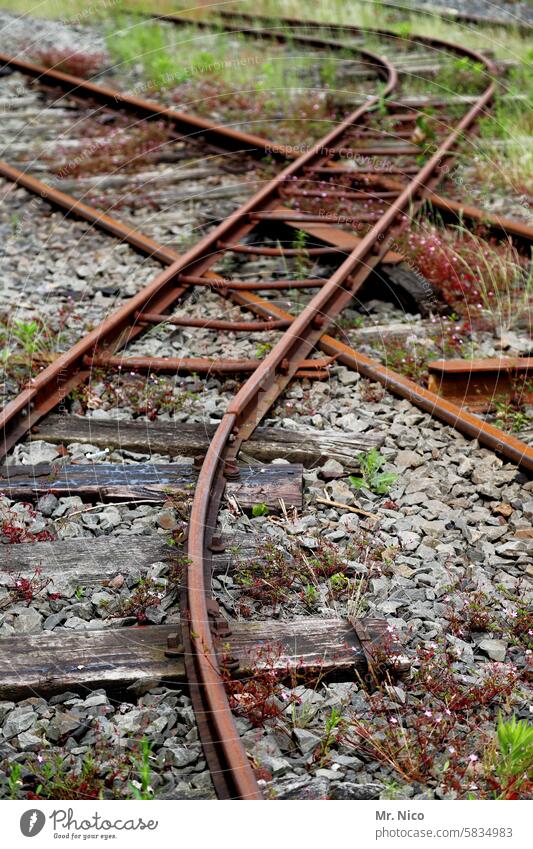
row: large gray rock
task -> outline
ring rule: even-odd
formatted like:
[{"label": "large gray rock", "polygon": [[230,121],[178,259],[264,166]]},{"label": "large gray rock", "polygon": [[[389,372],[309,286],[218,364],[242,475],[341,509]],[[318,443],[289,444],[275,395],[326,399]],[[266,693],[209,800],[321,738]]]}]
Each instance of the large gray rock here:
[{"label": "large gray rock", "polygon": [[105,591],[97,591],[92,594],[91,598],[91,602],[95,607],[99,609],[101,608],[105,610],[107,608],[112,604],[115,599],[115,596]]},{"label": "large gray rock", "polygon": [[345,471],[341,463],[334,459],[328,459],[320,469],[321,476],[326,480],[331,480],[345,476]]},{"label": "large gray rock", "polygon": [[328,486],[328,493],[331,499],[342,504],[348,504],[353,501],[354,493],[352,489],[343,481],[338,481],[334,480]]},{"label": "large gray rock", "polygon": [[32,709],[24,708],[19,708],[11,713],[5,723],[3,729],[3,735],[7,740],[18,735],[31,728],[37,722],[38,718],[37,714]]},{"label": "large gray rock", "polygon": [[275,786],[277,793],[277,798],[282,800],[299,799],[305,800],[324,799],[328,798],[329,788],[329,782],[325,779],[318,778],[312,779],[306,777],[293,779],[283,782],[277,782]]},{"label": "large gray rock", "polygon": [[47,443],[41,440],[37,440],[24,447],[23,463],[31,465],[50,463],[60,456],[56,446]]},{"label": "large gray rock", "polygon": [[293,737],[303,755],[305,755],[315,750],[321,741],[321,738],[306,729],[300,728],[295,728],[293,731]]},{"label": "large gray rock", "polygon": [[474,660],[473,647],[462,640],[450,634],[448,634],[446,639],[452,647],[456,657],[468,664],[473,664]]},{"label": "large gray rock", "polygon": [[384,790],[384,785],[377,782],[373,783],[358,784],[353,782],[348,782],[344,781],[339,783],[335,783],[331,788],[330,793],[330,798],[336,800],[370,800],[379,798],[380,793]]},{"label": "large gray rock", "polygon": [[29,731],[25,731],[18,735],[18,747],[23,751],[30,751],[34,752],[39,751],[43,748],[43,740],[39,737]]},{"label": "large gray rock", "polygon": [[60,612],[50,614],[43,622],[43,630],[52,630],[55,628],[65,620],[67,615],[64,611],[58,611]]},{"label": "large gray rock", "polygon": [[44,516],[49,517],[54,513],[58,506],[59,502],[56,496],[51,493],[47,493],[37,500],[37,510],[41,512]]},{"label": "large gray rock", "polygon": [[124,732],[134,733],[140,731],[142,727],[145,715],[145,711],[135,708],[122,715],[115,715],[115,724]]},{"label": "large gray rock", "polygon": [[504,662],[505,660],[507,649],[507,644],[505,641],[498,639],[491,639],[487,638],[479,642],[479,648],[488,655],[490,659],[496,662]]},{"label": "large gray rock", "polygon": [[424,464],[424,458],[414,451],[410,450],[402,450],[398,452],[394,461],[395,466],[401,470],[416,468]]},{"label": "large gray rock", "polygon": [[49,723],[46,733],[47,738],[52,742],[57,743],[70,735],[80,727],[83,721],[81,717],[75,713],[67,711],[57,714]]},{"label": "large gray rock", "polygon": [[515,539],[498,546],[495,548],[497,554],[504,557],[517,558],[524,553],[528,553],[533,551],[533,540],[521,539]]},{"label": "large gray rock", "polygon": [[32,608],[28,608],[20,612],[16,617],[13,623],[13,627],[16,634],[27,634],[27,635],[39,633],[42,629],[42,625],[43,617],[37,611]]},{"label": "large gray rock", "polygon": [[174,740],[169,739],[165,741],[164,746],[171,754],[173,763],[176,767],[181,768],[196,763],[200,754],[197,749],[186,747],[182,745],[176,744]]}]

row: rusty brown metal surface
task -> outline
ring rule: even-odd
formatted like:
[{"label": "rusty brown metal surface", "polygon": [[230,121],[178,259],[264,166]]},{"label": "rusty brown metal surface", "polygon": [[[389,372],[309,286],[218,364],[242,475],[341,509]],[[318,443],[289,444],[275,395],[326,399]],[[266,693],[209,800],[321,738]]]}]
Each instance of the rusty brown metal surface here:
[{"label": "rusty brown metal surface", "polygon": [[[533,448],[519,439],[484,421],[464,408],[441,397],[432,391],[426,390],[402,375],[384,366],[380,362],[360,353],[334,337],[324,334],[319,341],[319,347],[325,353],[335,356],[337,362],[357,371],[368,379],[378,382],[394,394],[407,399],[414,405],[462,433],[506,457],[528,471],[533,473]],[[290,317],[290,313],[252,293],[235,293],[230,294],[231,300],[244,306],[258,315],[274,314],[280,317]]]},{"label": "rusty brown metal surface", "polygon": [[[85,366],[92,368],[97,367],[111,369],[150,372],[214,374],[236,374],[253,372],[260,366],[260,360],[246,359],[241,360],[197,358],[179,358],[165,357],[131,356],[127,357],[102,354],[84,358],[83,362]],[[321,359],[301,359],[297,365],[297,371],[304,370],[310,375],[321,374],[331,365],[331,358]]]},{"label": "rusty brown metal surface", "polygon": [[521,404],[533,402],[533,358],[518,358],[503,357],[482,359],[433,361],[428,365],[429,376],[428,389],[462,407],[482,412],[493,409],[496,403],[515,401]]},{"label": "rusty brown metal surface", "polygon": [[231,289],[237,291],[272,290],[281,290],[295,288],[320,288],[325,284],[325,280],[316,278],[304,279],[247,281],[241,281],[224,278],[214,274],[207,276],[199,276],[183,274],[179,276],[180,282],[187,285],[209,287],[222,293]]},{"label": "rusty brown metal surface", "polygon": [[[390,207],[365,237],[350,246],[348,255],[299,316],[282,315],[269,303],[269,314],[291,322],[288,330],[234,398],[215,434],[201,471],[191,514],[188,551],[190,560],[184,609],[189,619],[189,627],[184,631],[195,673],[192,687],[200,697],[201,719],[209,728],[210,740],[206,746],[214,750],[220,774],[225,773],[229,796],[245,799],[260,798],[260,793],[246,754],[240,742],[219,672],[217,652],[210,623],[219,616],[208,596],[208,550],[223,487],[223,471],[231,468],[241,442],[247,437],[314,349],[319,346],[331,355],[361,371],[371,372],[376,364],[323,334],[327,325],[349,302],[372,268],[387,254],[387,243],[397,224],[398,213],[419,198],[441,163],[449,154],[460,133],[468,128],[491,97],[494,88],[490,85],[430,159],[394,200]],[[373,98],[327,135],[325,139],[289,166],[251,199],[182,257],[166,256],[170,266],[129,303],[63,357],[63,366],[74,381],[83,362],[94,361],[98,346],[114,350],[137,332],[130,327],[137,314],[149,305],[150,311],[163,314],[178,300],[188,277],[206,280],[221,246],[240,246],[256,225],[249,217],[256,211],[269,212],[277,207],[284,179],[302,173],[321,157],[323,145],[332,145],[379,100]],[[60,395],[61,389],[57,375],[50,373],[40,381],[37,394],[32,396],[33,387],[26,390],[3,419],[6,426],[13,419],[20,430],[23,422],[17,418],[32,402],[37,418],[46,399],[45,386]],[[424,393],[423,404],[436,397],[397,375],[391,373],[374,378],[400,386],[421,404],[420,392]],[[226,294],[234,300],[251,301],[257,296],[231,287]],[[390,76],[385,96],[392,91],[397,78],[393,68],[383,63]],[[453,405],[447,404],[448,414],[453,415]],[[501,431],[492,428],[496,441]],[[470,417],[477,428],[481,420]],[[491,436],[486,425],[484,437]],[[475,53],[464,51],[482,61]],[[447,405],[441,401],[440,411]]]},{"label": "rusty brown metal surface", "polygon": [[151,324],[167,324],[175,326],[192,327],[196,327],[206,329],[215,329],[233,332],[261,332],[279,329],[284,329],[289,326],[290,322],[284,319],[257,321],[237,321],[170,316],[163,314],[158,314],[145,312],[139,313],[136,317],[139,322],[145,322]]},{"label": "rusty brown metal surface", "polygon": [[454,221],[460,220],[481,225],[491,233],[499,237],[510,237],[515,245],[530,252],[533,241],[533,228],[524,222],[485,212],[473,206],[445,198],[432,191],[427,191],[426,198],[430,205],[444,214],[443,217]]},{"label": "rusty brown metal surface", "polygon": [[[265,142],[263,138],[224,127],[220,127],[205,119],[165,107],[164,105],[128,95],[117,90],[92,83],[81,78],[25,61],[0,52],[0,64],[31,77],[38,84],[51,85],[77,98],[89,99],[115,111],[126,111],[131,114],[136,114],[146,120],[157,120],[166,122],[190,139],[199,138],[225,150],[246,151],[253,155],[264,155]],[[292,156],[291,152],[286,150],[284,146],[278,146],[277,150],[270,153],[274,158],[285,159]]]}]

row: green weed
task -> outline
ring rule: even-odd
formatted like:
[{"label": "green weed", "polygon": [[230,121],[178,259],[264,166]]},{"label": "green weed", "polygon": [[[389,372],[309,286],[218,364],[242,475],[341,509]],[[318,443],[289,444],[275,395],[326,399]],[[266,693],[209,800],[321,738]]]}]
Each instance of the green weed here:
[{"label": "green weed", "polygon": [[139,800],[151,800],[154,796],[154,792],[152,786],[152,772],[150,762],[150,758],[152,754],[151,744],[145,736],[141,741],[141,746],[140,757],[137,766],[140,781],[130,781],[129,785],[133,798]]},{"label": "green weed", "polygon": [[361,477],[350,476],[350,481],[353,487],[357,490],[365,488],[376,494],[385,495],[389,493],[390,487],[394,484],[397,479],[398,475],[390,472],[379,472],[386,460],[386,457],[381,456],[378,450],[374,448],[366,453],[360,453],[356,456],[360,464],[361,472]]},{"label": "green weed", "polygon": [[500,756],[497,761],[496,772],[503,786],[512,783],[515,791],[519,790],[521,784],[533,778],[533,725],[524,720],[518,720],[514,717],[510,720],[505,721],[500,714],[497,726],[497,738]]}]

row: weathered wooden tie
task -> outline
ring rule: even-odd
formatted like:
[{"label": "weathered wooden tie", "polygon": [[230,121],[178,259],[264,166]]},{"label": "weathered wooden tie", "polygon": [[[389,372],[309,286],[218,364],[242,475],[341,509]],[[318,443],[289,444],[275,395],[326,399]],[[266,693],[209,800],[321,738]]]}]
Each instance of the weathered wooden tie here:
[{"label": "weathered wooden tie", "polygon": [[[204,457],[217,427],[211,424],[186,424],[176,421],[131,421],[99,420],[77,416],[48,415],[33,431],[32,438],[56,444],[85,443],[97,447],[185,457]],[[277,428],[262,427],[256,429],[247,443],[245,452],[248,457],[265,462],[280,458],[309,467],[322,463],[331,458],[337,460],[349,470],[359,467],[356,454],[383,445],[384,434],[309,430],[288,430]]]},{"label": "weathered wooden tie", "polygon": [[[20,500],[30,500],[50,492],[59,497],[76,495],[90,501],[116,501],[142,499],[161,502],[174,495],[193,495],[198,473],[194,466],[182,464],[145,464],[138,463],[129,465],[109,464],[89,464],[54,466],[43,464],[32,466],[0,466],[0,491],[10,498]],[[267,466],[239,466],[238,478],[227,481],[225,496],[234,498],[243,509],[251,509],[254,505],[263,503],[273,510],[279,509],[281,500],[289,507],[302,508],[303,467],[298,464],[276,464]]]},{"label": "weathered wooden tie", "polygon": [[[170,562],[183,553],[183,549],[167,544],[172,532],[168,531],[163,534],[103,536],[94,536],[11,545],[0,545],[0,589],[10,587],[17,575],[29,578],[38,568],[43,579],[48,580],[47,592],[69,592],[80,586],[87,590],[100,589],[119,574],[126,577],[136,570],[148,569],[156,563]],[[231,570],[236,564],[260,557],[261,541],[255,534],[232,531],[231,535],[222,535],[216,550],[212,554],[212,567],[215,574]]]},{"label": "weathered wooden tie", "polygon": [[[144,683],[154,686],[154,681],[183,683],[186,679],[182,654],[172,649],[178,625],[171,625],[46,632],[42,634],[0,638],[0,700],[16,700],[39,694],[46,696],[66,690],[86,691],[101,687],[123,690],[134,683],[137,688]],[[220,648],[221,659],[228,655],[238,663],[237,676],[247,676],[259,670],[275,670],[282,676],[341,673],[350,677],[368,672],[368,645],[363,645],[357,634],[357,620],[304,618],[292,621],[234,622],[230,624],[231,631]],[[386,620],[359,620],[363,625],[362,632],[376,648],[388,646]],[[394,653],[391,657],[391,665],[395,666]]]}]

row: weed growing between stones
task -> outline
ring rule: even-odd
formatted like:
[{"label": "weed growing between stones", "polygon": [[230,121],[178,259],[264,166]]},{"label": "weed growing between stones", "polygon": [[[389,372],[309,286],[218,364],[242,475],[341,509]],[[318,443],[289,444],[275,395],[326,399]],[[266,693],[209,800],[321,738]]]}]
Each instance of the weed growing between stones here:
[{"label": "weed growing between stones", "polygon": [[493,243],[489,240],[482,239],[463,228],[441,228],[421,222],[398,239],[398,249],[432,285],[447,305],[473,328],[490,330],[496,332],[509,329],[526,316],[533,302],[533,269],[517,253],[513,247],[505,243]]},{"label": "weed growing between stones", "polygon": [[133,372],[119,373],[93,369],[90,381],[81,385],[72,391],[70,398],[73,403],[73,413],[82,414],[94,409],[109,410],[117,407],[130,409],[135,418],[144,416],[152,422],[162,414],[175,414],[184,410],[193,411],[199,401],[199,395],[187,388],[187,384],[179,379],[151,374],[146,376]]},{"label": "weed growing between stones", "polygon": [[253,600],[262,606],[272,607],[274,615],[281,605],[291,599],[295,602],[299,600],[306,606],[315,607],[321,597],[320,586],[332,602],[343,597],[346,601],[361,594],[361,575],[365,584],[370,577],[379,575],[388,570],[396,552],[381,545],[376,536],[360,528],[357,534],[353,534],[349,544],[344,549],[325,539],[317,538],[311,550],[295,542],[282,547],[273,543],[261,543],[253,560],[239,561],[237,552],[234,580],[246,597],[238,602],[239,614],[247,618],[253,614],[249,602]]},{"label": "weed growing between stones", "polygon": [[9,500],[0,492],[0,543],[9,544],[31,543],[55,540],[56,536],[48,530],[42,527],[42,523],[37,519],[37,512],[30,503],[20,502],[16,508],[10,505]]},{"label": "weed growing between stones", "polygon": [[533,611],[530,604],[521,595],[520,583],[514,593],[499,586],[499,591],[490,597],[482,590],[472,590],[458,583],[453,588],[453,594],[449,594],[449,608],[445,615],[449,622],[451,632],[462,639],[469,635],[488,633],[491,638],[498,638],[527,652],[533,651]]},{"label": "weed growing between stones", "polygon": [[76,314],[74,301],[69,300],[66,304],[60,306],[54,316],[47,316],[45,320],[39,316],[26,320],[15,319],[9,314],[0,314],[0,361],[4,374],[3,379],[8,383],[12,380],[18,391],[49,364],[57,353],[63,350],[67,344],[69,332],[80,317]]},{"label": "weed growing between stones", "polygon": [[400,779],[411,784],[415,782],[438,792],[441,796],[460,798],[505,799],[526,798],[532,787],[532,759],[525,756],[523,741],[530,738],[532,726],[521,722],[515,735],[523,742],[515,746],[516,755],[514,766],[502,763],[502,752],[511,750],[516,721],[499,719],[497,736],[494,732],[495,715],[504,708],[508,714],[520,677],[515,668],[502,664],[492,664],[476,679],[461,673],[448,646],[440,644],[430,648],[417,649],[415,661],[416,671],[406,689],[385,685],[366,696],[366,716],[351,714],[347,720],[346,742],[360,755],[377,760],[391,770]]},{"label": "weed growing between stones", "polygon": [[231,708],[237,715],[245,717],[254,727],[264,727],[267,720],[279,720],[290,705],[298,702],[297,696],[281,688],[282,678],[297,680],[297,672],[290,670],[279,661],[283,650],[279,647],[273,644],[262,646],[254,660],[253,667],[249,675],[243,679],[233,678],[228,669],[228,658],[222,655],[221,665],[225,686],[228,693]]},{"label": "weed growing between stones", "polygon": [[46,68],[87,79],[95,76],[104,69],[105,61],[105,56],[103,52],[91,52],[83,51],[73,48],[41,48],[32,52],[35,61]]},{"label": "weed growing between stones", "polygon": [[[14,578],[11,584],[5,585],[9,595],[0,601],[0,610],[22,602],[29,606],[35,597],[45,590],[47,586],[51,583],[51,579],[42,576],[42,571],[40,567],[36,567],[33,574],[28,578],[19,573]],[[58,598],[60,594],[54,593],[52,594],[48,593],[48,598],[53,600]]]},{"label": "weed growing between stones", "polygon": [[[380,359],[387,367],[404,375],[425,388],[428,384],[428,364],[437,359],[467,358],[473,356],[475,344],[472,339],[471,327],[468,322],[457,320],[452,317],[434,317],[429,331],[430,337],[421,341],[411,337],[404,342],[393,336],[385,336],[372,346]],[[355,332],[354,341],[357,346],[357,336]]]},{"label": "weed growing between stones", "polygon": [[143,737],[139,742],[122,751],[109,741],[100,740],[97,747],[98,757],[89,752],[85,753],[80,763],[66,752],[55,751],[45,752],[36,756],[32,755],[23,768],[17,762],[11,767],[8,782],[10,799],[50,800],[109,799],[154,799],[151,778],[151,747],[147,738]]},{"label": "weed growing between stones", "polygon": [[385,457],[381,456],[378,450],[374,448],[366,453],[359,453],[357,458],[359,462],[361,473],[361,477],[350,476],[350,482],[356,490],[365,488],[376,494],[387,495],[391,487],[397,479],[398,475],[394,473],[380,471],[383,465],[387,461]]},{"label": "weed growing between stones", "polygon": [[86,141],[78,149],[73,159],[71,149],[58,146],[51,163],[59,179],[84,177],[103,174],[132,173],[142,171],[159,159],[174,137],[168,125],[160,121],[149,121],[132,123],[123,118],[115,118],[112,128],[106,124],[102,125],[96,120],[91,122],[84,128]]}]

